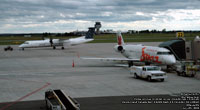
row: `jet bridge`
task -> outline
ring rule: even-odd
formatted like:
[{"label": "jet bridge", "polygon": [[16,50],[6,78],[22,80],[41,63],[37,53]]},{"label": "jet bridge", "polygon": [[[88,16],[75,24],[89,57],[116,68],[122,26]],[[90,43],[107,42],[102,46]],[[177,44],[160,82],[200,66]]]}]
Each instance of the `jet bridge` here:
[{"label": "jet bridge", "polygon": [[187,43],[184,39],[181,38],[177,39],[164,42],[159,45],[159,47],[163,47],[168,49],[173,53],[176,58],[176,60],[180,60],[178,61],[184,60],[182,61],[187,60],[191,60],[196,62],[200,62],[200,51],[199,53],[200,47],[200,40],[199,36],[195,36],[197,37],[192,41],[188,41]]},{"label": "jet bridge", "polygon": [[176,60],[180,60],[178,61],[186,59],[185,46],[185,40],[181,39],[175,39],[177,40],[172,40],[165,42],[161,43],[159,46],[159,47],[163,47],[168,49],[173,53],[176,58]]}]

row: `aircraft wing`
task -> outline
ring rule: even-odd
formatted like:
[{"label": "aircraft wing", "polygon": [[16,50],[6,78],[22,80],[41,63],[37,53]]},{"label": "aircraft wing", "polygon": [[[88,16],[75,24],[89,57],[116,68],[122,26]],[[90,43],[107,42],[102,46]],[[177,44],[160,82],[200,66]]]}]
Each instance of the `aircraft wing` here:
[{"label": "aircraft wing", "polygon": [[59,43],[66,43],[70,41],[67,39],[59,39]]},{"label": "aircraft wing", "polygon": [[107,61],[115,61],[126,62],[131,61],[136,62],[140,62],[140,59],[135,59],[121,58],[93,58],[81,57],[81,59],[90,60],[94,60]]}]

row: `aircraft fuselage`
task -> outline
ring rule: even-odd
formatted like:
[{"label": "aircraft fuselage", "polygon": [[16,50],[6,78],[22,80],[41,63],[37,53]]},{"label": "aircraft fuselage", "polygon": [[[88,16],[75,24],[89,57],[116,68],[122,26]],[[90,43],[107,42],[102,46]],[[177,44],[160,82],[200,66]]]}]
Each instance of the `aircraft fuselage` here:
[{"label": "aircraft fuselage", "polygon": [[119,52],[124,56],[129,59],[140,59],[141,62],[145,62],[161,64],[168,65],[174,64],[176,61],[176,60],[173,54],[171,54],[171,53],[168,49],[157,47],[150,46],[134,45],[123,45],[122,48],[123,48],[120,52],[118,49],[119,45],[116,45],[115,48],[116,51]]}]

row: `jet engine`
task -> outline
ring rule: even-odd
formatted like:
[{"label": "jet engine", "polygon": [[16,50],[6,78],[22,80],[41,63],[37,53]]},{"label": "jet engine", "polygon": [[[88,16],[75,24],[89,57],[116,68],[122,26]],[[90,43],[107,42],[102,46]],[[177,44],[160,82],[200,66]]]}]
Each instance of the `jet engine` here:
[{"label": "jet engine", "polygon": [[124,46],[118,45],[117,44],[114,48],[116,52],[120,52],[123,53],[125,51],[123,47]]}]

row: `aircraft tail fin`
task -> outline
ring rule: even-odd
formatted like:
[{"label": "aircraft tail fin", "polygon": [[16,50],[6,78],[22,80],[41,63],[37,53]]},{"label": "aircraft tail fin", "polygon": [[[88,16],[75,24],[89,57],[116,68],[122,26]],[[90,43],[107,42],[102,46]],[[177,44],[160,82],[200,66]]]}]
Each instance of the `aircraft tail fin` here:
[{"label": "aircraft tail fin", "polygon": [[85,36],[85,39],[93,39],[94,34],[95,32],[95,28],[94,27],[90,27],[88,31]]},{"label": "aircraft tail fin", "polygon": [[118,45],[124,45],[125,44],[123,38],[120,31],[119,33],[118,31],[117,36]]}]

